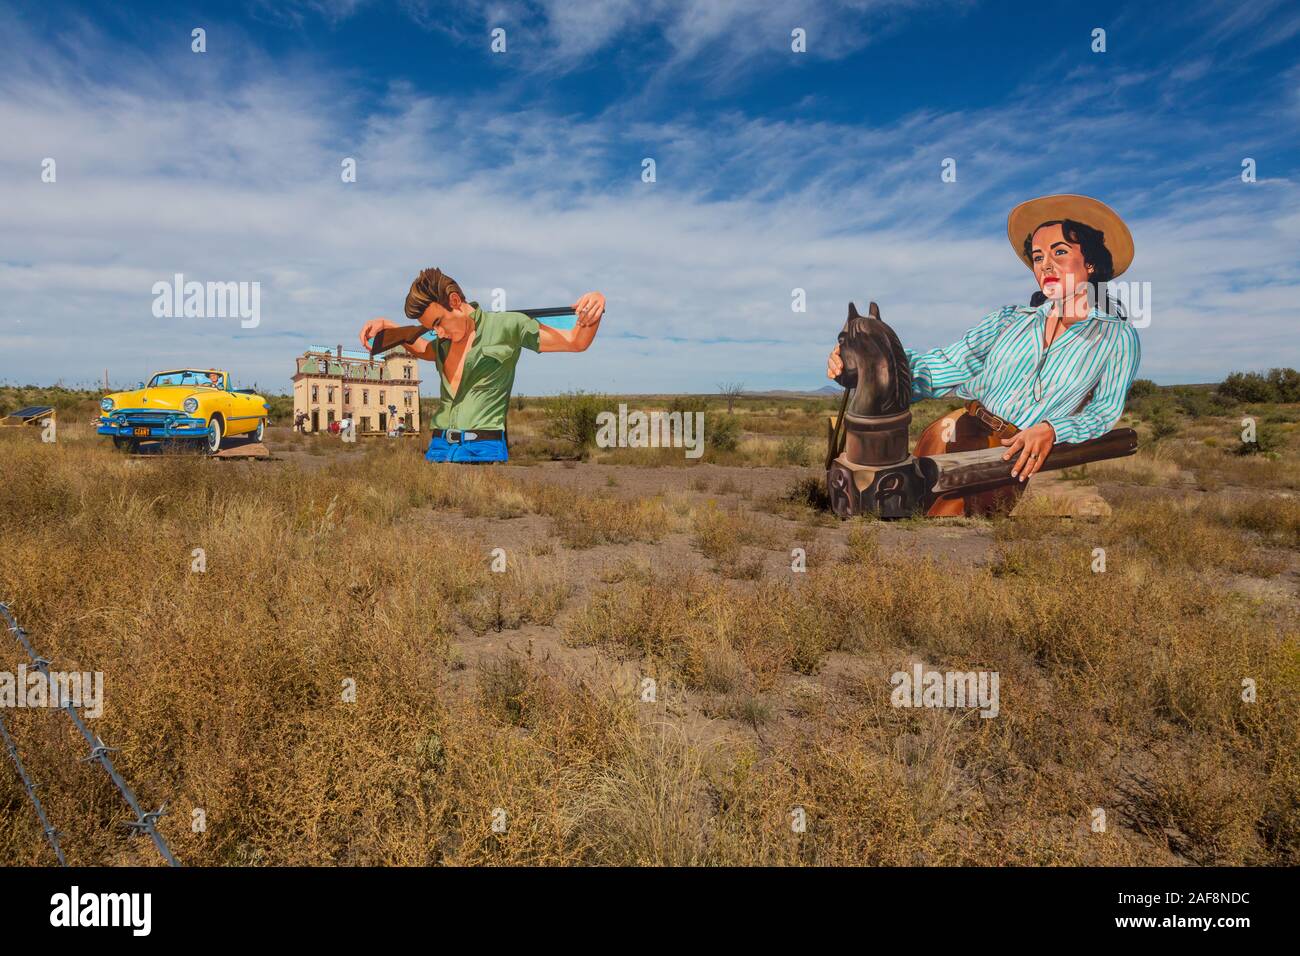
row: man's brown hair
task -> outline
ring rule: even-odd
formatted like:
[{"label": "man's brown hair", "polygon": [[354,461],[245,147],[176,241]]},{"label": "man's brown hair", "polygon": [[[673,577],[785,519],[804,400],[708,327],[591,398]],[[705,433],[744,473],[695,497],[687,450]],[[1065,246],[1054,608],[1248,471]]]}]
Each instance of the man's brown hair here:
[{"label": "man's brown hair", "polygon": [[421,271],[411,285],[405,304],[405,316],[417,321],[431,303],[436,302],[445,308],[450,308],[450,296],[453,291],[465,298],[463,291],[457,282],[437,268],[428,268]]}]

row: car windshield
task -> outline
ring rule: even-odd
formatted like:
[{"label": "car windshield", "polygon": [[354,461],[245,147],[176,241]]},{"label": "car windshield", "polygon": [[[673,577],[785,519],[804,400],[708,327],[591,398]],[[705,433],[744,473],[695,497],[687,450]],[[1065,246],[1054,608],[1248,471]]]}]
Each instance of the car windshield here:
[{"label": "car windshield", "polygon": [[208,372],[193,370],[182,370],[156,374],[150,382],[148,387],[174,386],[224,388],[224,376],[218,372]]}]

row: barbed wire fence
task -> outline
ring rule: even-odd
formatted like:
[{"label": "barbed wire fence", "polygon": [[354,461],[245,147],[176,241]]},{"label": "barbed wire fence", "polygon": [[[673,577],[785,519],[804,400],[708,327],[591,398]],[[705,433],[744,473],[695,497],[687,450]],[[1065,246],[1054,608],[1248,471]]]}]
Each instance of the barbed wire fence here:
[{"label": "barbed wire fence", "polygon": [[[60,709],[66,712],[77,730],[91,748],[89,756],[79,758],[83,762],[97,762],[105,771],[135,816],[134,820],[126,821],[126,826],[149,837],[165,861],[172,866],[181,866],[156,826],[157,821],[166,811],[165,803],[156,811],[144,811],[131,788],[113,764],[109,753],[118,749],[106,745],[98,736],[91,733],[65,693],[60,700]],[[36,787],[25,770],[13,740],[0,717],[0,730],[24,788],[35,808],[43,830],[61,865],[67,865],[58,840],[59,834],[50,823],[44,808],[36,793]],[[20,625],[7,604],[0,602],[0,615],[9,631],[15,636],[34,666],[43,676],[52,689],[55,685],[50,676],[50,660],[37,654],[26,632]]]},{"label": "barbed wire fence", "polygon": [[66,866],[66,860],[58,841],[59,833],[50,823],[43,806],[36,792],[36,786],[31,780],[25,769],[15,743],[7,728],[2,716],[0,716],[0,733],[17,771],[20,781],[35,809],[46,839],[50,844],[61,866]]}]

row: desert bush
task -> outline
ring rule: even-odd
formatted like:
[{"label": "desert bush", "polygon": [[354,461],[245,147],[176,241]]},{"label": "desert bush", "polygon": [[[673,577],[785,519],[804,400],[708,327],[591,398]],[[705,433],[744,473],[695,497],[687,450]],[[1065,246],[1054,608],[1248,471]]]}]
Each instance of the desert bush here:
[{"label": "desert bush", "polygon": [[104,393],[96,390],[71,389],[60,386],[0,386],[0,418],[23,407],[35,405],[50,405],[60,412],[71,412],[88,417],[99,413],[99,400]]},{"label": "desert bush", "polygon": [[545,400],[546,436],[567,442],[577,453],[585,455],[594,445],[598,428],[597,416],[608,409],[609,400],[606,396],[578,391],[567,393]]},{"label": "desert bush", "polygon": [[1240,402],[1255,403],[1277,402],[1282,403],[1300,403],[1300,371],[1288,367],[1271,369],[1267,374],[1252,372],[1230,374],[1218,388],[1220,393]]},{"label": "desert bush", "polygon": [[1177,408],[1184,414],[1193,419],[1217,414],[1221,411],[1212,400],[1212,393],[1199,389],[1181,387],[1173,390],[1174,402]]},{"label": "desert bush", "polygon": [[783,496],[784,500],[802,505],[817,511],[829,511],[830,504],[825,481],[818,477],[805,477],[796,480]]},{"label": "desert bush", "polygon": [[1167,407],[1162,405],[1155,410],[1150,419],[1152,431],[1153,440],[1157,442],[1177,435],[1179,431],[1179,424]]},{"label": "desert bush", "polygon": [[812,461],[812,452],[806,440],[795,435],[782,440],[777,451],[777,458],[781,463],[801,467],[807,467]]},{"label": "desert bush", "polygon": [[533,492],[531,498],[535,512],[551,518],[553,533],[569,548],[587,548],[602,544],[636,541],[654,542],[660,540],[670,527],[666,506],[661,499],[629,499],[620,497],[597,495],[575,496],[570,490],[543,484]]},{"label": "desert bush", "polygon": [[781,535],[778,530],[765,524],[764,520],[738,509],[719,508],[712,500],[698,510],[693,515],[694,542],[703,554],[712,559],[720,573],[730,577],[754,577],[759,574],[752,560],[748,563],[742,561],[742,549],[746,547],[769,548],[782,546]]},{"label": "desert bush", "polygon": [[1283,403],[1300,403],[1300,371],[1289,367],[1271,369],[1267,376],[1267,380],[1274,392],[1275,401]]},{"label": "desert bush", "polygon": [[1152,380],[1146,379],[1134,379],[1129,388],[1128,395],[1129,399],[1140,399],[1155,395],[1159,391],[1159,387]]},{"label": "desert bush", "polygon": [[1285,444],[1285,436],[1281,429],[1267,420],[1256,422],[1254,441],[1240,441],[1235,451],[1237,455],[1271,455],[1277,453]]},{"label": "desert bush", "polygon": [[878,522],[868,521],[859,519],[852,522],[847,536],[848,556],[851,561],[868,563],[876,561],[879,556],[879,535]]},{"label": "desert bush", "polygon": [[669,413],[675,413],[684,414],[700,412],[707,412],[709,407],[709,401],[705,396],[695,395],[675,395],[669,403],[668,408]]},{"label": "desert bush", "polygon": [[739,444],[741,431],[739,418],[733,415],[716,414],[706,415],[706,437],[707,447],[714,450],[727,452],[735,451]]},{"label": "desert bush", "polygon": [[276,394],[278,395],[265,395],[271,421],[280,424],[292,424],[294,412],[294,400],[292,395]]},{"label": "desert bush", "polygon": [[472,592],[460,596],[458,603],[461,620],[476,633],[517,629],[526,624],[551,625],[573,589],[570,581],[546,566],[531,562],[523,569],[509,567],[505,573],[481,572],[478,585]]}]

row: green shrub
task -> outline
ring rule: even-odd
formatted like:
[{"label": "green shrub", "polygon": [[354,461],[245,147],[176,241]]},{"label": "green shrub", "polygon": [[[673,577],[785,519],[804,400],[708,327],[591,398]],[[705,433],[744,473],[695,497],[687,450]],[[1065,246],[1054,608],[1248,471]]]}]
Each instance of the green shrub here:
[{"label": "green shrub", "polygon": [[1130,386],[1128,394],[1130,399],[1136,399],[1145,398],[1156,394],[1159,388],[1152,380],[1146,379],[1135,379]]},{"label": "green shrub", "polygon": [[545,402],[546,436],[569,443],[578,453],[584,453],[594,445],[597,429],[597,416],[603,411],[607,410],[608,398],[600,394],[592,394],[576,391],[553,397]]},{"label": "green shrub", "polygon": [[732,415],[718,414],[706,416],[705,440],[712,449],[723,451],[734,451],[739,445],[741,431],[739,417]]},{"label": "green shrub", "polygon": [[790,436],[780,442],[777,452],[777,460],[783,463],[803,467],[810,465],[811,454],[808,444],[803,438],[796,436]]},{"label": "green shrub", "polygon": [[271,422],[292,424],[294,412],[294,400],[292,395],[265,395],[269,408]]},{"label": "green shrub", "polygon": [[708,402],[705,397],[696,395],[677,395],[672,399],[668,409],[669,413],[678,412],[683,413],[704,412],[708,410]]},{"label": "green shrub", "polygon": [[1269,371],[1267,379],[1275,394],[1275,401],[1286,403],[1295,403],[1300,402],[1300,372],[1292,368],[1276,368]]},{"label": "green shrub", "polygon": [[1236,454],[1243,455],[1257,454],[1272,455],[1279,451],[1284,445],[1282,430],[1264,420],[1256,423],[1255,442],[1242,441],[1236,450]]},{"label": "green shrub", "polygon": [[1180,410],[1189,417],[1194,419],[1215,414],[1216,410],[1213,405],[1210,393],[1202,390],[1183,387],[1175,389],[1174,394],[1175,403]]},{"label": "green shrub", "polygon": [[1156,408],[1151,418],[1151,422],[1154,440],[1159,441],[1177,434],[1179,430],[1178,424],[1167,406],[1161,405]]},{"label": "green shrub", "polygon": [[796,480],[782,496],[781,501],[791,502],[811,508],[818,511],[829,511],[830,503],[825,481],[821,478],[806,477]]},{"label": "green shrub", "polygon": [[1273,384],[1264,376],[1254,372],[1230,374],[1217,390],[1223,394],[1242,402],[1255,403],[1277,401],[1276,390]]}]

